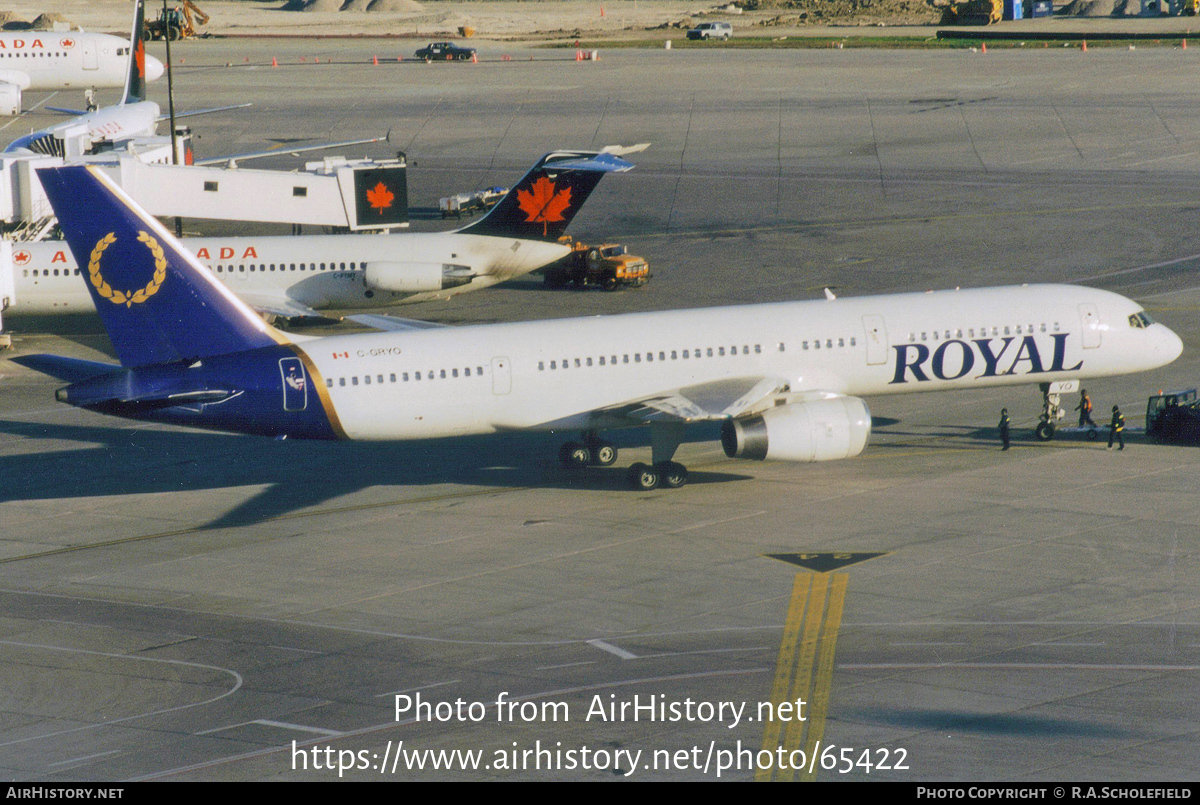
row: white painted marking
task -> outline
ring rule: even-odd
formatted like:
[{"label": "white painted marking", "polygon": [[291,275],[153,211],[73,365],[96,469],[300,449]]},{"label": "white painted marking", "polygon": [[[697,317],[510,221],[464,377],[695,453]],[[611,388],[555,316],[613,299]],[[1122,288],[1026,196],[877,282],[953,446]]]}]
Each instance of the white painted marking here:
[{"label": "white painted marking", "polygon": [[327,729],[271,720],[261,719],[249,723],[257,724],[317,734],[331,736],[339,736],[343,734],[341,731],[331,730]]},{"label": "white painted marking", "polygon": [[422,690],[427,690],[457,683],[462,679],[455,679],[446,681],[399,690],[376,695],[377,698],[392,696]]},{"label": "white painted marking", "polygon": [[541,666],[536,668],[535,670],[551,670],[595,664],[596,661],[584,661],[582,662],[578,662],[547,666]]},{"label": "white painted marking", "polygon": [[99,753],[87,756],[72,759],[49,764],[48,767],[52,767],[66,765],[74,763],[79,763],[97,758],[115,754],[119,754],[121,750],[111,750],[111,751]]},{"label": "white painted marking", "polygon": [[637,659],[637,655],[599,639],[585,641],[594,647],[612,654],[624,660]]}]

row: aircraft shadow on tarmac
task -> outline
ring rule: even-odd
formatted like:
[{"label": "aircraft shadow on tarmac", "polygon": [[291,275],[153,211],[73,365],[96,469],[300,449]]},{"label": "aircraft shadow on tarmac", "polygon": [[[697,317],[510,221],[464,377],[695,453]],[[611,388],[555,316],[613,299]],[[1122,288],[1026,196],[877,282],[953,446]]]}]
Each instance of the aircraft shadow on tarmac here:
[{"label": "aircraft shadow on tarmac", "polygon": [[[195,431],[48,425],[0,419],[0,433],[25,438],[90,443],[86,446],[0,457],[0,470],[8,480],[0,491],[0,502],[214,490],[267,485],[265,489],[204,526],[213,528],[249,525],[307,508],[372,487],[452,484],[502,488],[524,487],[628,492],[627,471],[632,459],[622,458],[615,467],[568,470],[557,465],[557,451],[562,441],[579,437],[575,432],[502,434],[493,436],[392,443],[287,441]],[[692,470],[688,486],[752,479],[750,475]],[[621,449],[648,445],[648,432],[636,430],[605,433]],[[688,441],[710,441],[718,438],[715,426],[690,427]]]}]

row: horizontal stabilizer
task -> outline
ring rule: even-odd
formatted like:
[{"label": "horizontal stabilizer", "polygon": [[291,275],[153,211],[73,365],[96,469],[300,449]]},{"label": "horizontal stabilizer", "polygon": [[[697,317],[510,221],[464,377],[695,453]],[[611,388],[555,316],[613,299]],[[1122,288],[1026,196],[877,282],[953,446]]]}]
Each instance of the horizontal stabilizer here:
[{"label": "horizontal stabilizer", "polygon": [[36,354],[15,357],[11,359],[13,362],[55,378],[72,383],[120,370],[119,365],[105,363],[45,354]]}]

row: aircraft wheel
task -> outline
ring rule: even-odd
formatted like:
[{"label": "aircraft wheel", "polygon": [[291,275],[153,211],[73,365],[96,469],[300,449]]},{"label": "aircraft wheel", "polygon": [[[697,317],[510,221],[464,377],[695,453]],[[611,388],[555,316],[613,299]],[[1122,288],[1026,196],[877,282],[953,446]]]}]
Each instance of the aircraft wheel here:
[{"label": "aircraft wheel", "polygon": [[669,488],[676,489],[684,486],[687,482],[688,476],[688,472],[685,466],[676,462],[664,462],[656,466],[660,474],[662,484]]},{"label": "aircraft wheel", "polygon": [[660,480],[660,474],[657,468],[639,462],[632,465],[629,470],[629,479],[632,486],[635,490],[644,491],[649,491],[658,487]]},{"label": "aircraft wheel", "polygon": [[560,461],[565,468],[582,468],[588,466],[592,460],[592,451],[586,446],[582,444],[574,442],[567,442],[560,448],[559,455]]},{"label": "aircraft wheel", "polygon": [[1043,421],[1037,425],[1035,432],[1037,439],[1041,441],[1049,441],[1053,439],[1055,431],[1054,423]]},{"label": "aircraft wheel", "polygon": [[591,447],[592,463],[597,466],[605,467],[610,466],[616,462],[618,455],[618,450],[613,444],[603,441],[599,441],[589,446]]}]

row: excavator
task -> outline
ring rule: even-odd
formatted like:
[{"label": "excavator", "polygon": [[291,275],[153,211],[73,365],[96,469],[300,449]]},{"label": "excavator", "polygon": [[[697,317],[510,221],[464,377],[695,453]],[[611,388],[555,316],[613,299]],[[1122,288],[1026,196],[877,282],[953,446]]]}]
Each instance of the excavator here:
[{"label": "excavator", "polygon": [[142,38],[147,41],[168,39],[172,41],[198,36],[197,26],[203,26],[209,22],[210,16],[204,12],[191,0],[182,0],[182,4],[171,9],[162,9],[158,19],[146,22]]},{"label": "excavator", "polygon": [[951,3],[945,10],[943,15],[942,24],[986,25],[1000,22],[1003,16],[1003,0],[966,0],[966,2]]}]

